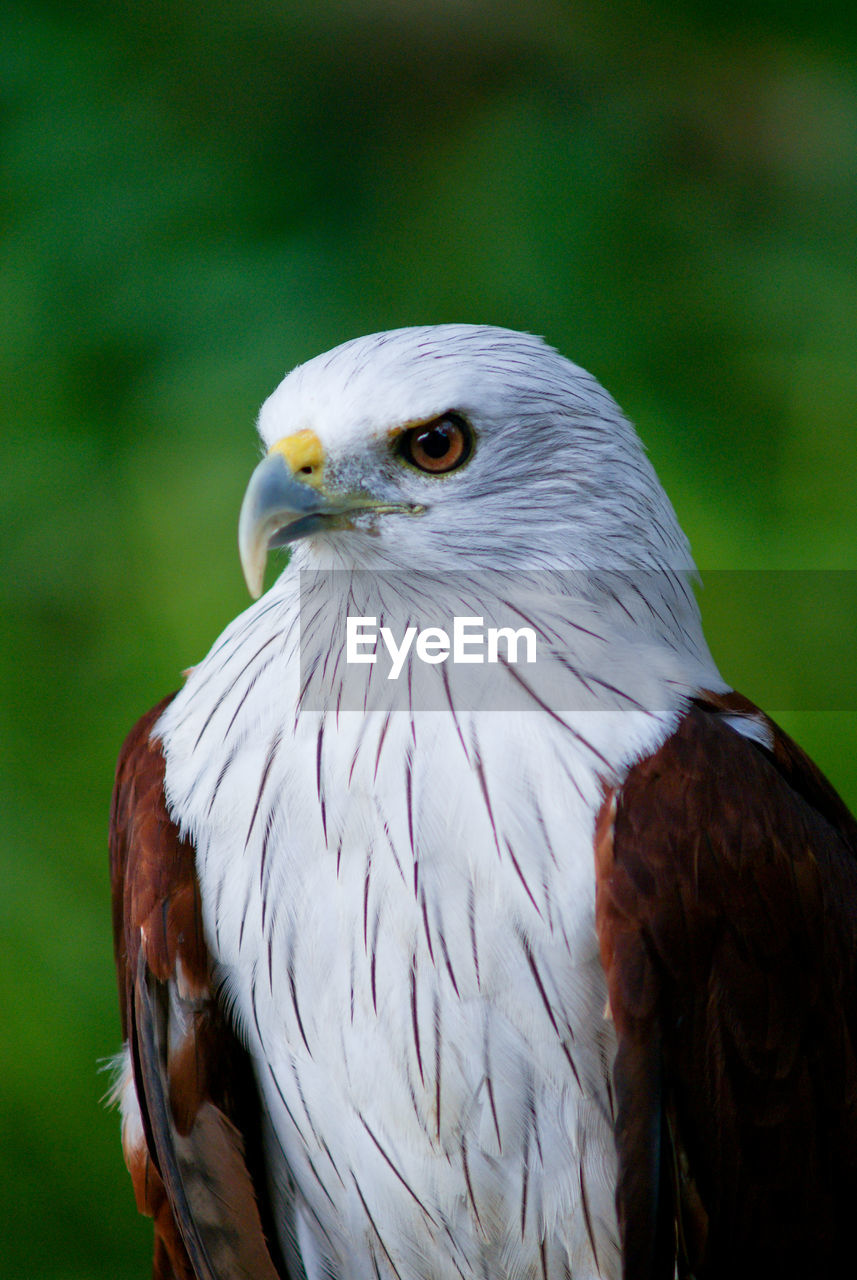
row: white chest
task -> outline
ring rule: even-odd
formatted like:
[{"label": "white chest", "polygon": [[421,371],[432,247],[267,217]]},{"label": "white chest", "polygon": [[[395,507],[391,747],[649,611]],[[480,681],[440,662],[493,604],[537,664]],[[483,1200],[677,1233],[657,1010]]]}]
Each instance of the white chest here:
[{"label": "white chest", "polygon": [[599,798],[595,779],[581,771],[574,783],[553,734],[532,738],[497,713],[471,722],[459,733],[448,717],[383,717],[301,720],[297,731],[252,766],[242,820],[213,833],[199,870],[213,941],[254,1056],[271,1119],[270,1153],[275,1190],[287,1219],[295,1185],[298,1231],[308,1273],[331,1269],[336,1276],[517,1274],[611,1274],[615,1263],[610,1075],[613,1047],[594,927],[593,814]]},{"label": "white chest", "polygon": [[[593,829],[605,771],[618,777],[633,757],[657,746],[670,728],[668,713],[577,712],[561,722],[536,705],[529,712],[296,714],[295,614],[287,613],[266,647],[245,623],[236,624],[230,649],[215,649],[168,713],[165,734],[169,799],[195,841],[209,938],[255,1063],[267,1111],[271,1182],[284,1242],[295,1236],[308,1280],[358,1280],[617,1276],[611,1074],[614,1047],[594,924]],[[265,679],[266,664],[279,661],[277,681]]]}]

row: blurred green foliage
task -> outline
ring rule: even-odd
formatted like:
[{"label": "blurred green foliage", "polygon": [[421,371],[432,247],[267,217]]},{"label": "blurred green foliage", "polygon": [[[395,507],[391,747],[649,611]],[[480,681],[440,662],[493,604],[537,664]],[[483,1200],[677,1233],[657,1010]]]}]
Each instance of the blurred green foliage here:
[{"label": "blurred green foliage", "polygon": [[[0,1159],[8,1224],[0,1251],[2,1277],[131,1277],[147,1273],[150,1227],[137,1218],[96,1061],[119,1046],[109,931],[105,834],[114,758],[132,720],[172,686],[246,601],[233,542],[238,505],[255,456],[254,409],[290,365],[357,333],[413,323],[476,319],[539,332],[602,379],[638,424],[704,569],[856,569],[857,417],[857,29],[850,4],[616,3],[334,0],[229,3],[7,1],[0,14],[0,349],[3,565],[0,894]],[[702,601],[713,649],[726,675],[750,695],[775,688],[780,717],[857,804],[855,590],[848,575],[828,573],[807,590],[758,589],[755,575],[717,574]]]}]

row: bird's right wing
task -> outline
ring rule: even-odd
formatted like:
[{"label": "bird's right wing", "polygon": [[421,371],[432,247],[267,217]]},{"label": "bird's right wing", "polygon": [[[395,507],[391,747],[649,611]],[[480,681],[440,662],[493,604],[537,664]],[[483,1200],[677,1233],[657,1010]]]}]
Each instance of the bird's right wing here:
[{"label": "bird's right wing", "polygon": [[116,1092],[123,1093],[123,1146],[139,1209],[155,1218],[154,1280],[224,1280],[235,1276],[255,1280],[283,1280],[288,1274],[278,1249],[267,1196],[261,1152],[259,1098],[249,1058],[230,1025],[212,980],[212,967],[204,933],[193,847],[182,839],[167,810],[164,789],[164,756],[152,733],[166,701],[140,720],[126,740],[118,761],[110,824],[110,851],[115,956],[126,1048],[126,1072]]}]

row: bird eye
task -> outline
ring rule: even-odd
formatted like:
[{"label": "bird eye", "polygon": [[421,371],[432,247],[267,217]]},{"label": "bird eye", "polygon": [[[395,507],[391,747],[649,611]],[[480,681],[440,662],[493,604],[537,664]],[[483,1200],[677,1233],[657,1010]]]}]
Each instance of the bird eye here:
[{"label": "bird eye", "polygon": [[471,427],[457,414],[449,413],[437,419],[405,432],[399,438],[399,454],[410,464],[422,471],[434,474],[444,474],[461,467],[470,457],[473,445]]}]

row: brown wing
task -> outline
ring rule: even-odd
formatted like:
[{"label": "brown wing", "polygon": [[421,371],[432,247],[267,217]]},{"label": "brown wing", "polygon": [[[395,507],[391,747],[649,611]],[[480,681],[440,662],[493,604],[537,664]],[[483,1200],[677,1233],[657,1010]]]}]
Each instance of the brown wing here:
[{"label": "brown wing", "polygon": [[[616,1065],[619,1212],[626,1280],[675,1276],[714,1277],[817,1277],[854,1271],[852,1239],[857,1183],[857,825],[833,789],[800,749],[743,697],[705,695],[660,750],[631,770],[623,788],[606,796],[596,833],[597,917],[602,954],[619,1044]],[[728,721],[737,716],[763,727],[769,746],[740,735]]]},{"label": "brown wing", "polygon": [[123,1031],[130,1051],[134,1086],[142,1120],[142,1135],[129,1125],[122,1137],[139,1209],[155,1220],[154,1277],[158,1280],[212,1280],[216,1277],[251,1277],[255,1280],[276,1280],[287,1273],[276,1246],[262,1168],[258,1097],[249,1059],[230,1027],[212,983],[210,959],[205,942],[192,846],[182,840],[165,807],[163,754],[150,735],[169,698],[140,720],[124,745],[117,767],[111,816],[110,845],[114,940]]}]

